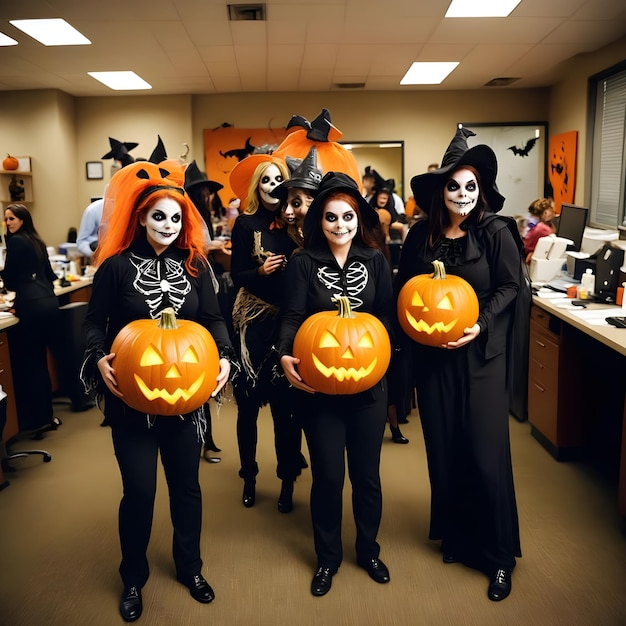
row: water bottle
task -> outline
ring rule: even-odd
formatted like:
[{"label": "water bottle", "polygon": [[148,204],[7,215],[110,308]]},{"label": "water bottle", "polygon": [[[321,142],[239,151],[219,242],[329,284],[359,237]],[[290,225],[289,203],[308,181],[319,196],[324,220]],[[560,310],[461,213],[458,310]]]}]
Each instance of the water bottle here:
[{"label": "water bottle", "polygon": [[595,282],[595,276],[591,268],[587,268],[585,272],[581,277],[581,281],[579,291],[579,300],[585,300],[592,299],[594,290]]}]

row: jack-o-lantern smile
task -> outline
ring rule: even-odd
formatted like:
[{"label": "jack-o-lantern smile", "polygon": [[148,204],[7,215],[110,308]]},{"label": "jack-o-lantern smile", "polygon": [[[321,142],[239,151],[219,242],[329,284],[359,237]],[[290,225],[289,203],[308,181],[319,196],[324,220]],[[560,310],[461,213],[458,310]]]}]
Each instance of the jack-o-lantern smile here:
[{"label": "jack-o-lantern smile", "polygon": [[[371,335],[368,331],[359,339],[356,348],[357,352],[349,347],[343,349],[340,341],[331,331],[325,331],[320,341],[319,348],[332,350],[330,356],[334,359],[338,358],[337,364],[347,361],[347,365],[325,365],[315,353],[312,354],[313,364],[327,378],[334,376],[339,382],[345,379],[357,381],[370,375],[375,368],[377,363],[376,354],[366,367],[362,363],[365,357],[364,351],[374,349],[374,343]],[[355,368],[354,362],[361,362],[359,366]]]},{"label": "jack-o-lantern smile", "polygon": [[433,261],[435,272],[431,275],[422,274],[411,278],[401,289],[397,303],[398,319],[405,333],[413,340],[424,345],[437,346],[459,339],[463,336],[465,328],[473,326],[478,318],[479,309],[477,296],[470,284],[460,277],[446,274],[443,264],[439,261]]},{"label": "jack-o-lantern smile", "polygon": [[[203,370],[198,377],[191,384],[188,388],[184,389],[178,386],[171,392],[164,388],[150,388],[142,378],[135,372],[134,377],[138,387],[142,394],[149,400],[160,398],[173,406],[180,399],[187,401],[195,395],[201,387],[205,378],[205,373]],[[163,367],[165,363],[164,357],[155,345],[151,344],[144,351],[139,363],[141,367]],[[179,386],[185,378],[189,380],[188,376],[184,378],[179,367],[176,363],[172,363],[168,368],[163,378]],[[197,353],[193,346],[189,346],[180,359],[180,363],[199,364],[199,359]]]},{"label": "jack-o-lantern smile", "polygon": [[382,323],[373,315],[366,313],[352,313],[348,297],[340,296],[336,299],[339,305],[339,312],[323,311],[310,316],[300,327],[294,340],[293,355],[299,359],[298,372],[307,384],[320,392],[333,395],[353,394],[373,387],[384,375],[390,362],[391,346],[387,332]]},{"label": "jack-o-lantern smile", "polygon": [[137,320],[124,327],[119,333],[112,345],[111,352],[115,353],[114,364],[116,371],[118,386],[127,404],[138,411],[158,415],[179,415],[194,411],[207,401],[217,385],[216,379],[220,369],[218,351],[215,342],[207,330],[197,323],[187,320],[176,320],[172,307],[161,312],[161,320]]}]

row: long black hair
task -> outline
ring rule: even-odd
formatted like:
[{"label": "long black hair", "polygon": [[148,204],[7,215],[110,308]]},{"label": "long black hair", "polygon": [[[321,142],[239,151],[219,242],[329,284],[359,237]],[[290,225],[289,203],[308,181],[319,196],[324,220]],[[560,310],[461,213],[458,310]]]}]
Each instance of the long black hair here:
[{"label": "long black hair", "polygon": [[46,245],[36,230],[30,213],[25,205],[17,203],[10,204],[5,207],[5,216],[8,209],[19,219],[23,221],[21,228],[15,233],[7,232],[7,239],[15,235],[20,234],[29,240],[33,245],[40,260],[47,259],[47,252]]}]

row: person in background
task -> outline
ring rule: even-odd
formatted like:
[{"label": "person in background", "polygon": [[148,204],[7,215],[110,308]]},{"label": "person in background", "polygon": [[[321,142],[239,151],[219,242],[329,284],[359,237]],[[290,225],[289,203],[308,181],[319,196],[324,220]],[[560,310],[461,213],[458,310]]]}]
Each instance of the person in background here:
[{"label": "person in background", "polygon": [[526,233],[524,237],[524,248],[526,255],[526,263],[530,265],[530,260],[536,247],[538,240],[542,237],[554,234],[556,230],[553,220],[555,215],[554,210],[554,203],[552,199],[546,198],[539,198],[532,202],[529,207],[529,212],[530,216],[527,222]]},{"label": "person in background", "polygon": [[389,570],[379,557],[380,547],[376,540],[382,513],[382,497],[379,469],[381,449],[387,414],[387,390],[384,378],[372,388],[357,394],[332,396],[316,392],[303,381],[297,370],[299,360],[292,355],[294,337],[303,321],[316,312],[336,309],[333,297],[348,296],[355,311],[376,315],[388,329],[393,323],[393,293],[389,266],[379,244],[382,237],[377,213],[361,195],[356,183],[344,173],[329,172],[324,177],[304,221],[305,248],[292,257],[287,268],[287,282],[290,287],[285,293],[279,344],[280,362],[287,378],[299,396],[300,415],[308,445],[313,479],[310,502],[317,566],[311,585],[311,593],[315,596],[326,595],[343,559],[342,537],[342,504],[346,454],[352,490],[353,511],[357,530],[356,543],[356,561],[376,583],[387,583],[390,579]]},{"label": "person in background", "polygon": [[[228,256],[230,262],[230,252],[224,251],[224,242],[215,242],[214,235],[211,206],[214,198],[223,185],[216,181],[209,180],[206,174],[199,169],[194,159],[184,170],[184,188],[205,222],[209,236],[209,246],[210,250],[209,261],[218,280],[222,276],[226,268],[216,260],[215,255],[219,250]],[[208,402],[205,406],[207,413],[207,428],[203,448],[203,458],[210,463],[219,463],[222,458],[211,454],[221,452],[214,441],[212,433],[212,418]],[[229,294],[222,293],[226,290],[227,282],[222,279],[218,295],[218,299],[224,320],[229,320],[232,312],[232,307],[221,305],[226,303],[233,304]]]},{"label": "person in background", "polygon": [[94,199],[84,210],[79,227],[76,241],[78,250],[88,264],[98,244],[98,233],[102,216],[104,204],[104,197]]},{"label": "person in background", "polygon": [[256,477],[259,470],[256,458],[258,432],[257,423],[260,407],[269,404],[274,426],[274,437],[277,462],[276,474],[281,481],[281,489],[277,505],[279,513],[292,512],[294,483],[302,468],[300,454],[300,430],[293,416],[292,395],[284,378],[278,375],[278,357],[275,347],[278,335],[279,314],[287,287],[284,281],[284,270],[297,244],[289,236],[281,218],[280,201],[271,192],[288,177],[288,170],[283,160],[268,154],[254,154],[238,163],[232,171],[230,179],[231,187],[236,194],[246,199],[246,208],[235,222],[231,236],[232,246],[231,274],[237,293],[233,309],[233,324],[236,335],[236,343],[243,369],[242,374],[234,381],[234,390],[237,403],[237,435],[241,466],[238,474],[244,481],[242,504],[247,508],[254,506],[256,499]]},{"label": "person in background", "polygon": [[52,386],[47,361],[47,347],[59,348],[60,336],[60,316],[58,299],[54,292],[53,282],[58,279],[51,266],[45,244],[37,232],[30,213],[24,204],[12,203],[5,208],[4,217],[7,234],[5,264],[1,274],[6,289],[15,292],[14,310],[20,322],[7,330],[14,349],[10,353],[20,431],[37,431],[33,437],[40,439],[46,430],[54,430],[61,424],[61,420],[53,415]]},{"label": "person in background", "polygon": [[219,348],[220,370],[216,380],[215,396],[227,381],[235,355],[217,300],[214,279],[206,254],[206,230],[202,219],[179,182],[161,166],[146,162],[136,162],[121,169],[113,176],[109,189],[114,195],[105,233],[95,254],[96,271],[85,324],[87,348],[81,376],[87,390],[104,397],[105,424],[111,427],[113,446],[122,479],[123,493],[119,509],[119,530],[122,558],[119,569],[124,588],[119,605],[120,615],[127,622],[138,620],[143,610],[142,590],[149,577],[147,550],[150,538],[157,481],[157,460],[160,456],[167,480],[173,531],[173,555],[177,580],[188,588],[191,595],[197,602],[208,603],[214,599],[214,591],[202,575],[200,536],[202,524],[202,501],[198,475],[201,446],[206,427],[204,406],[188,414],[177,416],[147,415],[131,408],[118,388],[118,377],[129,373],[117,371],[111,346],[119,331],[132,320],[157,319],[165,308],[173,307],[178,318],[196,321],[210,332]]},{"label": "person in background", "polygon": [[434,259],[443,262],[447,273],[460,276],[473,287],[479,301],[479,317],[475,324],[464,329],[462,337],[437,347],[424,346],[411,341],[418,406],[426,447],[431,490],[430,539],[440,540],[444,563],[460,562],[483,571],[489,577],[488,596],[493,602],[505,599],[511,591],[511,574],[521,553],[517,510],[509,438],[509,396],[507,384],[507,359],[521,266],[520,250],[505,218],[496,215],[505,202],[496,185],[497,162],[494,151],[484,144],[467,149],[467,138],[473,131],[460,127],[447,150],[441,168],[413,177],[411,187],[417,203],[428,216],[414,225],[404,243],[397,275],[397,292],[413,276],[432,273]]}]

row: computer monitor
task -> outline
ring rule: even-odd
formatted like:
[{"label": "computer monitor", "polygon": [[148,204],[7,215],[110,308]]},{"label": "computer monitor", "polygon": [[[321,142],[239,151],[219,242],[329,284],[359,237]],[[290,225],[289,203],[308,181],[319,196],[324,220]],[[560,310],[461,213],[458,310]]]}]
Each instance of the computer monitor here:
[{"label": "computer monitor", "polygon": [[589,209],[571,204],[562,203],[561,210],[558,222],[557,236],[572,240],[573,244],[567,246],[567,250],[579,252],[581,248],[584,232],[588,219]]}]

